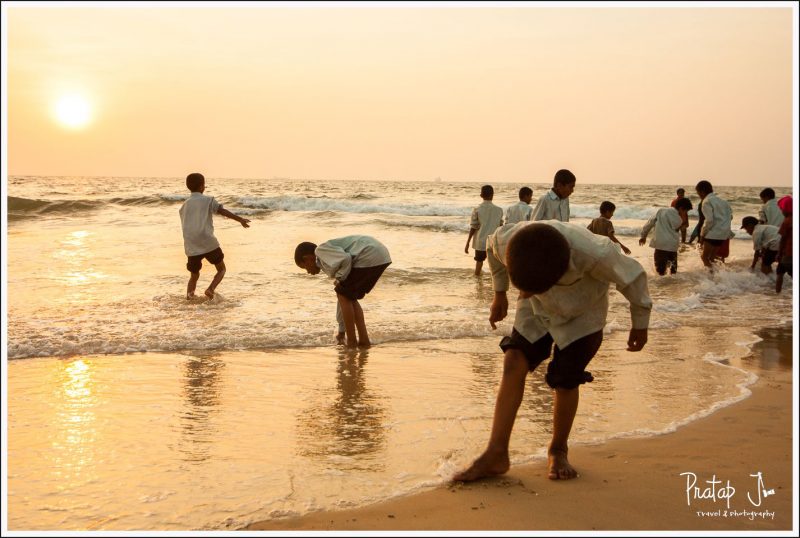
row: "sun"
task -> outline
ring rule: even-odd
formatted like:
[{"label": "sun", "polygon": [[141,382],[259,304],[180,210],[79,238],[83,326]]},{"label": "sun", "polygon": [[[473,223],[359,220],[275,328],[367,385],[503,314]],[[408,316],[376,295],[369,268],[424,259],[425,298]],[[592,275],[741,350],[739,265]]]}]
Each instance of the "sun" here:
[{"label": "sun", "polygon": [[91,119],[91,108],[87,99],[80,95],[74,94],[61,96],[56,102],[54,106],[55,117],[63,126],[74,129],[78,129],[87,125]]}]

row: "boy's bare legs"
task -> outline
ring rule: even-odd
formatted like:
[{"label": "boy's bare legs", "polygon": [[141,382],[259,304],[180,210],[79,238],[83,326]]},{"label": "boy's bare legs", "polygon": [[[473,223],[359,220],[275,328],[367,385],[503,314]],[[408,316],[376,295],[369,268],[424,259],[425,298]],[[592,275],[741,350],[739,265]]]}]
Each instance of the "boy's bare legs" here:
[{"label": "boy's bare legs", "polygon": [[548,459],[549,467],[548,478],[555,480],[563,480],[577,477],[577,472],[569,463],[567,456],[568,450],[568,439],[577,410],[579,399],[579,388],[570,389],[556,388],[555,391],[553,417],[553,436],[548,451]]},{"label": "boy's bare legs", "polygon": [[708,268],[713,270],[713,266],[712,263],[716,257],[716,253],[719,248],[715,246],[706,241],[702,242],[702,248],[701,259],[704,265]]},{"label": "boy's bare legs", "polygon": [[476,276],[480,276],[481,274],[483,262],[481,261],[476,261],[476,263],[474,275]]},{"label": "boy's bare legs", "polygon": [[486,477],[503,474],[510,468],[510,462],[508,450],[510,437],[518,409],[521,403],[524,392],[525,382],[528,372],[528,362],[523,353],[516,349],[508,349],[505,354],[503,375],[497,397],[489,443],[484,453],[475,460],[469,468],[456,474],[452,479],[458,481],[473,481]]},{"label": "boy's bare legs", "polygon": [[215,290],[223,278],[226,271],[226,267],[223,260],[221,262],[215,265],[217,272],[214,277],[208,288],[204,292],[209,299],[213,299]]},{"label": "boy's bare legs", "polygon": [[354,302],[345,296],[337,293],[337,296],[341,310],[343,319],[345,325],[346,347],[357,347],[355,320],[355,313]]},{"label": "boy's bare legs", "polygon": [[199,270],[198,272],[191,272],[187,287],[187,293],[186,297],[189,299],[194,298],[195,294],[196,285],[200,276]]},{"label": "boy's bare legs", "polygon": [[783,273],[778,273],[777,275],[776,273],[775,289],[776,293],[781,293],[784,278]]},{"label": "boy's bare legs", "polygon": [[358,347],[370,347],[371,345],[366,328],[364,316],[362,308],[358,300],[353,301],[354,319],[358,335]]}]

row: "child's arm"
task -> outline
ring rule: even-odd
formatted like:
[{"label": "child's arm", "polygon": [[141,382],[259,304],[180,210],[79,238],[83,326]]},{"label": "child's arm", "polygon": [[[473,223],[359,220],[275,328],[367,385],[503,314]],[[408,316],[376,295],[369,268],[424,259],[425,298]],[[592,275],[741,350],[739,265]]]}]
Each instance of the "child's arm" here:
[{"label": "child's arm", "polygon": [[343,249],[325,242],[318,246],[315,253],[321,264],[324,272],[340,282],[346,280],[352,268],[352,256]]},{"label": "child's arm", "polygon": [[753,260],[751,264],[750,269],[754,269],[760,256],[761,252],[760,250],[756,249],[754,252]]},{"label": "child's arm", "polygon": [[478,217],[478,209],[474,208],[472,211],[470,221],[470,229],[467,241],[465,248],[465,253],[469,254],[469,245],[472,238],[480,227],[480,221]]},{"label": "child's arm", "polygon": [[236,221],[240,223],[243,227],[248,228],[250,220],[245,218],[240,217],[227,210],[222,207],[220,207],[217,212],[219,214],[225,217]]},{"label": "child's arm", "polygon": [[639,246],[643,246],[650,231],[654,227],[656,220],[657,214],[651,217],[645,224],[642,229],[641,235],[639,241]]},{"label": "child's arm", "polygon": [[505,266],[501,260],[504,259],[506,242],[499,235],[499,231],[491,235],[487,240],[487,260],[491,271],[494,294],[493,301],[490,307],[490,315],[489,320],[493,329],[496,329],[496,323],[504,319],[507,315],[508,306],[507,291],[510,284],[510,280]]},{"label": "child's arm", "polygon": [[642,349],[647,341],[647,333],[652,305],[652,300],[649,294],[646,274],[642,266],[635,259],[624,256],[615,248],[609,245],[604,256],[600,258],[590,272],[593,277],[599,280],[615,284],[617,289],[628,301],[630,305],[631,325],[628,342],[628,351],[638,351]]},{"label": "child's arm", "polygon": [[465,247],[464,252],[468,254],[469,252],[469,248],[470,242],[477,230],[474,228],[470,228],[469,234],[467,240]]},{"label": "child's arm", "polygon": [[614,232],[610,233],[608,237],[614,242],[618,244],[619,244],[623,251],[627,254],[631,254],[631,251],[616,238]]}]

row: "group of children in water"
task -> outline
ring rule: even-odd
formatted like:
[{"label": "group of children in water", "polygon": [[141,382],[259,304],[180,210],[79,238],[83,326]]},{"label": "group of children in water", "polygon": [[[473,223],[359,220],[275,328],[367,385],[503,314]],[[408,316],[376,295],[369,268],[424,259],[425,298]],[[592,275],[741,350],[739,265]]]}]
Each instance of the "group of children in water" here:
[{"label": "group of children in water", "polygon": [[[568,440],[579,399],[579,386],[594,379],[586,368],[601,346],[609,305],[608,290],[611,283],[629,301],[631,318],[627,351],[638,352],[646,345],[652,301],[648,292],[646,271],[615,236],[612,222],[615,206],[607,201],[600,205],[600,215],[586,227],[570,223],[569,197],[575,189],[576,177],[567,169],[556,172],[552,188],[531,207],[533,192],[527,186],[519,190],[520,201],[504,211],[492,202],[494,191],[489,184],[481,188],[482,203],[472,211],[465,253],[474,248],[475,274],[480,275],[485,260],[491,269],[494,295],[488,314],[492,328],[507,316],[509,283],[519,290],[512,333],[499,342],[504,354],[504,366],[487,448],[469,467],[452,477],[458,481],[471,481],[505,473],[509,468],[509,442],[516,414],[521,403],[527,374],[552,355],[544,380],[554,389],[553,432],[548,451],[548,478],[569,479],[578,476],[568,459]],[[338,342],[350,347],[366,347],[370,344],[360,300],[371,290],[392,261],[388,249],[375,238],[364,235],[351,235],[316,244],[304,241],[295,247],[294,264],[311,274],[323,272],[333,279],[337,298]],[[189,279],[186,298],[193,298],[203,258],[218,269],[204,295],[211,299],[225,272],[224,255],[213,233],[212,217],[216,212],[249,228],[249,221],[226,210],[212,197],[204,196],[205,177],[195,172],[185,179],[191,194],[180,210]],[[780,291],[784,272],[791,274],[791,196],[774,203],[773,189],[763,190],[761,218],[745,217],[741,226],[752,235],[756,251],[752,268],[760,257],[764,273],[778,260],[776,291]],[[660,209],[643,226],[639,242],[642,246],[653,229],[654,264],[659,275],[676,272],[680,235],[684,243],[692,202],[680,191],[670,207]],[[730,226],[732,215],[729,204],[717,196],[708,181],[700,181],[695,188],[701,199],[699,231],[703,263],[711,269],[716,258],[723,258],[725,244],[733,235]],[[777,225],[777,208],[784,219]]]}]

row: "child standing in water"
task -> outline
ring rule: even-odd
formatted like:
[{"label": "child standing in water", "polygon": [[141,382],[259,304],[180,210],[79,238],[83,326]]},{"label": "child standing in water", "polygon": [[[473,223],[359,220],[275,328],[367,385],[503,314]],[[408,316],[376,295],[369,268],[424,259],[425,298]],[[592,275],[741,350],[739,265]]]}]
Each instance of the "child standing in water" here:
[{"label": "child standing in water", "polygon": [[548,477],[555,480],[575,478],[578,474],[568,460],[568,439],[577,409],[580,385],[594,379],[585,369],[600,347],[609,306],[608,289],[611,282],[629,302],[632,324],[628,340],[628,351],[639,351],[645,346],[652,302],[648,292],[646,272],[636,260],[626,256],[607,238],[593,234],[582,226],[549,220],[537,222],[524,222],[499,228],[487,241],[487,254],[492,273],[494,293],[489,319],[492,328],[507,315],[509,281],[520,290],[512,334],[502,339],[500,345],[505,354],[502,379],[496,401],[488,446],[470,467],[454,476],[456,481],[471,481],[505,473],[509,468],[509,442],[517,411],[522,401],[527,374],[552,354],[545,378],[548,385],[554,389],[553,434],[548,450]]},{"label": "child standing in water", "polygon": [[478,206],[474,208],[471,215],[469,235],[464,249],[465,253],[469,254],[470,241],[472,241],[472,247],[475,251],[474,259],[476,263],[474,273],[477,277],[481,274],[483,262],[486,258],[486,238],[503,224],[503,209],[492,203],[494,191],[491,185],[482,185],[480,196],[484,201]]},{"label": "child standing in water", "polygon": [[224,255],[218,241],[214,235],[213,215],[218,214],[237,221],[245,228],[249,227],[250,220],[238,216],[225,209],[215,198],[204,195],[205,185],[205,180],[203,175],[199,173],[190,173],[186,179],[186,186],[191,192],[190,196],[181,207],[179,211],[182,227],[185,253],[188,258],[186,267],[190,273],[190,277],[187,287],[187,300],[195,297],[195,290],[200,274],[203,258],[215,265],[217,271],[210,284],[204,293],[211,300],[214,296],[215,290],[225,275],[226,267],[223,261]]},{"label": "child standing in water", "polygon": [[[352,235],[327,241],[318,246],[309,242],[302,242],[296,247],[294,258],[296,265],[311,274],[318,274],[321,270],[334,280],[337,297],[337,320],[340,324],[337,339],[341,342],[346,335],[346,347],[369,347],[371,343],[368,336],[362,308],[358,301],[371,291],[386,268],[392,263],[388,249],[374,237],[363,235]],[[356,329],[359,334],[356,341]]]},{"label": "child standing in water", "polygon": [[613,242],[617,243],[625,253],[629,255],[632,252],[616,238],[614,227],[611,221],[616,208],[615,204],[609,201],[603,201],[599,208],[600,216],[593,219],[586,229],[597,235],[602,235],[607,237]]}]

